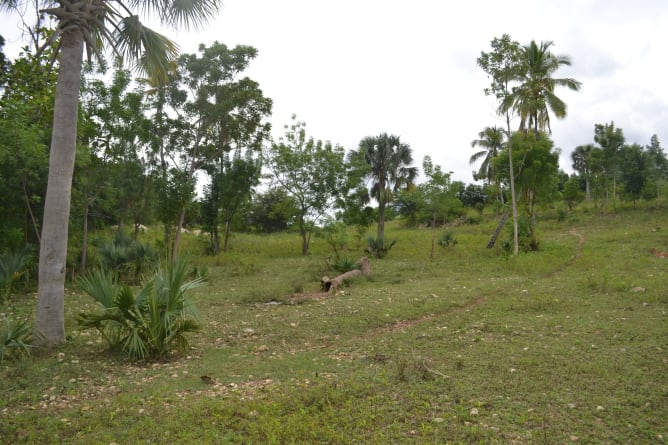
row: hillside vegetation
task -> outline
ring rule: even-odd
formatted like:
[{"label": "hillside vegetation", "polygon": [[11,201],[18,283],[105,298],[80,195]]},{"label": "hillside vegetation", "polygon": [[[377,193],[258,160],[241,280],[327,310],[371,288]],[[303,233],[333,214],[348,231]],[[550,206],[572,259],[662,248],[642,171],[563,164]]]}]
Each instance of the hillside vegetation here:
[{"label": "hillside vegetation", "polygon": [[[481,224],[450,228],[458,244],[437,250],[430,260],[432,232],[428,229],[406,229],[396,223],[387,223],[386,237],[398,242],[384,259],[371,259],[372,278],[357,279],[331,295],[318,294],[320,277],[333,274],[326,268],[331,252],[322,238],[314,238],[310,255],[302,257],[298,235],[233,235],[229,252],[213,257],[194,257],[196,265],[208,267],[209,283],[190,295],[200,311],[202,330],[190,338],[190,350],[167,361],[133,364],[108,351],[101,337],[93,330],[80,330],[75,321],[77,313],[94,310],[96,303],[72,285],[66,294],[66,320],[69,342],[50,356],[30,356],[18,361],[4,361],[0,370],[0,441],[4,443],[132,444],[147,443],[386,444],[390,443],[487,444],[651,444],[668,442],[668,259],[657,258],[649,249],[668,250],[668,209],[620,210],[604,217],[597,212],[572,214],[563,220],[543,218],[536,227],[541,249],[515,257],[485,247],[496,225],[496,217],[487,214]],[[36,295],[18,295],[1,308],[11,320],[28,317],[35,306]],[[356,259],[364,253],[352,240],[344,254]],[[194,252],[199,241],[191,234],[188,247]]]}]

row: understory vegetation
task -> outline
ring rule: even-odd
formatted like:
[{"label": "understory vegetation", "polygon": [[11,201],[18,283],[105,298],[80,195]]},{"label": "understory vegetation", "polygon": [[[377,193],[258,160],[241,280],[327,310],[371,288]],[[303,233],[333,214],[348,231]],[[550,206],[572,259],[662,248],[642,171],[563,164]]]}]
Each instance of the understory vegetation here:
[{"label": "understory vegetation", "polygon": [[[331,247],[322,236],[313,238],[309,256],[303,256],[294,234],[232,234],[228,251],[214,256],[192,256],[197,270],[209,270],[205,286],[188,288],[187,296],[198,309],[199,331],[187,333],[188,346],[180,352],[170,347],[150,360],[134,361],[109,349],[104,330],[86,329],[76,322],[80,313],[99,313],[101,306],[75,283],[68,284],[65,307],[68,342],[49,355],[27,354],[29,341],[16,326],[30,318],[37,296],[33,293],[13,293],[1,310],[19,339],[0,366],[0,436],[5,443],[146,443],[351,444],[355,443],[524,444],[654,444],[668,441],[668,260],[653,255],[650,250],[668,251],[668,208],[618,208],[614,214],[601,215],[600,210],[582,207],[576,212],[545,211],[538,216],[539,248],[514,256],[504,254],[503,240],[511,237],[506,226],[495,248],[485,248],[500,216],[484,211],[478,224],[449,227],[436,235],[447,248],[432,250],[433,228],[407,228],[394,220],[385,226],[386,238],[397,241],[383,259],[371,257],[372,278],[359,277],[331,295],[319,292],[319,281],[332,265]],[[366,246],[346,246],[336,258],[360,258]],[[207,244],[191,233],[184,240],[186,250],[205,249]],[[146,287],[124,287],[132,297],[145,292]]]}]

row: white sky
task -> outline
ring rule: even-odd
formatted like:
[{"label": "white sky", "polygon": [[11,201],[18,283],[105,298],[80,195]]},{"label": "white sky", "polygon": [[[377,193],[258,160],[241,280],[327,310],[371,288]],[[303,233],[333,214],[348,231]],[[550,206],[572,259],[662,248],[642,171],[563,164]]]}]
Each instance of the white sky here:
[{"label": "white sky", "polygon": [[[593,143],[594,124],[613,122],[624,131],[628,143],[649,144],[651,134],[657,134],[664,147],[668,147],[668,0],[473,0],[457,2],[430,0],[319,0],[225,0],[220,17],[199,31],[162,29],[164,33],[180,44],[184,52],[194,53],[200,43],[209,45],[216,40],[229,46],[241,44],[257,47],[259,54],[246,74],[259,83],[265,95],[274,100],[273,127],[277,138],[294,112],[306,125],[308,135],[353,149],[363,137],[386,132],[398,135],[413,148],[415,164],[419,166],[427,153],[457,180],[472,182],[471,142],[485,126],[504,125],[494,112],[495,103],[482,92],[490,82],[475,63],[481,51],[490,51],[490,41],[506,33],[522,44],[552,39],[554,53],[569,55],[574,65],[556,72],[558,77],[573,77],[584,83],[580,92],[562,90],[556,93],[568,103],[568,117],[562,122],[552,118],[553,139],[562,152],[560,167],[571,172],[570,152],[578,145]],[[6,51],[11,56],[10,45],[16,45],[16,20],[4,16],[0,21],[0,32],[9,40]]]}]

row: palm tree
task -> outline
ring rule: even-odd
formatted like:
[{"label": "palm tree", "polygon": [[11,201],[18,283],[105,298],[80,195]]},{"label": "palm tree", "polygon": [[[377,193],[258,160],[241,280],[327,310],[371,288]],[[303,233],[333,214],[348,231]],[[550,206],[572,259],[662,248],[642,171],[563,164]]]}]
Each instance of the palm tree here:
[{"label": "palm tree", "polygon": [[378,136],[364,138],[360,143],[358,151],[350,155],[362,157],[368,169],[365,177],[372,180],[371,194],[378,202],[378,240],[382,240],[384,237],[385,205],[392,200],[393,193],[399,190],[402,186],[406,187],[412,184],[417,175],[417,167],[410,167],[413,161],[411,149],[409,145],[401,142],[398,136],[383,133]]},{"label": "palm tree", "polygon": [[474,148],[477,146],[484,149],[475,153],[470,158],[470,165],[474,164],[481,159],[483,159],[478,171],[473,174],[475,180],[486,179],[490,184],[496,180],[496,175],[491,160],[503,149],[505,134],[504,130],[495,126],[493,127],[487,127],[478,134],[479,139],[476,139],[471,142],[471,147]]},{"label": "palm tree", "polygon": [[[59,70],[55,97],[48,179],[40,247],[38,299],[35,324],[36,337],[40,346],[50,347],[65,341],[64,318],[64,289],[71,189],[76,147],[79,91],[84,47],[90,57],[94,54],[101,57],[102,43],[107,43],[118,55],[135,62],[135,68],[154,77],[161,77],[178,53],[178,46],[166,37],[145,27],[132,11],[132,7],[138,7],[144,12],[156,13],[162,24],[190,26],[198,26],[218,12],[221,0],[170,1],[150,0],[145,2],[98,0],[45,0],[45,9],[40,11],[55,18],[59,26],[46,44],[56,42],[59,50]],[[0,8],[11,9],[21,6],[22,0],[0,0]]]},{"label": "palm tree", "polygon": [[599,149],[592,144],[586,144],[575,148],[571,155],[573,163],[572,164],[573,169],[577,171],[579,175],[585,179],[585,197],[588,202],[591,198],[591,192],[590,188],[591,178],[593,171],[593,160],[594,152]]},{"label": "palm tree", "polygon": [[510,95],[506,97],[501,106],[500,111],[504,113],[511,109],[516,111],[520,118],[520,130],[526,132],[532,129],[535,133],[546,130],[551,134],[549,110],[559,119],[565,118],[567,106],[554,92],[556,87],[566,87],[574,91],[578,91],[582,83],[572,78],[553,78],[554,73],[562,66],[571,66],[571,61],[568,56],[560,55],[555,55],[550,51],[553,41],[542,41],[539,46],[534,40],[531,43],[522,47],[521,52],[522,67],[514,80],[520,82],[519,86],[515,87]]}]

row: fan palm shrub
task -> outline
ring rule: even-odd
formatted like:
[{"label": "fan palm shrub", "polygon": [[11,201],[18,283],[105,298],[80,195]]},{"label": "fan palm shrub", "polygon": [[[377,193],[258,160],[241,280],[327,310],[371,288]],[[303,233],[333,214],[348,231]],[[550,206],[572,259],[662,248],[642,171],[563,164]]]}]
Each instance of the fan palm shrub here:
[{"label": "fan palm shrub", "polygon": [[0,364],[7,358],[19,358],[29,354],[31,346],[32,332],[27,319],[18,323],[5,316],[3,316],[3,320],[0,326]]},{"label": "fan palm shrub", "polygon": [[199,330],[197,309],[188,296],[189,292],[205,283],[203,277],[192,278],[188,262],[179,258],[176,262],[159,267],[154,277],[143,285],[137,294],[128,285],[119,285],[112,274],[103,270],[96,271],[80,279],[79,283],[83,290],[100,304],[101,310],[91,313],[80,313],[77,320],[84,329],[93,328],[99,331],[111,347],[134,360],[163,360],[174,350],[184,351],[188,345],[186,334]]}]

